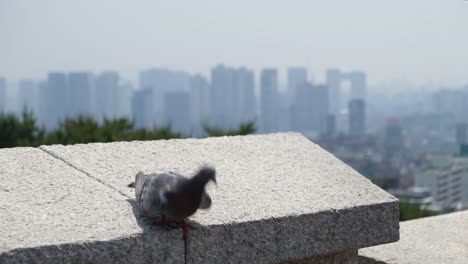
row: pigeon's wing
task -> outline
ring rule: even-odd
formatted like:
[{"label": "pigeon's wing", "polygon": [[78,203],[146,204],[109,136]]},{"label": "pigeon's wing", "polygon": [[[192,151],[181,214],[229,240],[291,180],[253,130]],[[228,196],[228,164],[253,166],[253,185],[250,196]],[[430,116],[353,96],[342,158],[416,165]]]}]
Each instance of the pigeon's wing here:
[{"label": "pigeon's wing", "polygon": [[167,174],[153,174],[145,175],[142,173],[137,173],[135,181],[135,190],[136,200],[139,207],[143,214],[152,217],[157,217],[164,213],[164,208],[167,202],[165,197],[165,193],[170,190],[173,182],[173,177]]},{"label": "pigeon's wing", "polygon": [[[179,185],[187,181],[189,179],[184,176],[173,172],[169,173],[175,178],[173,178],[172,189],[170,190],[174,190],[177,189]],[[204,191],[202,197],[200,204],[198,208],[203,209],[207,209],[211,206],[211,202],[212,202],[211,198],[206,191]]]}]

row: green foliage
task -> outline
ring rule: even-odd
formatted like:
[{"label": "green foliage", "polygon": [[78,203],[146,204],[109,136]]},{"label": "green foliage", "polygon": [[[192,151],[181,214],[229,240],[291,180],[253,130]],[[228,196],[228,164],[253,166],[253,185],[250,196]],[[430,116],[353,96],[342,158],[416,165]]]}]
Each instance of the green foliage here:
[{"label": "green foliage", "polygon": [[[112,120],[104,120],[101,124],[92,118],[85,116],[67,119],[60,123],[59,127],[55,130],[46,132],[44,128],[39,127],[32,113],[25,108],[20,118],[12,114],[6,114],[0,113],[0,148],[5,148],[23,146],[31,146],[36,147],[40,145],[63,144],[63,145],[83,143],[124,141],[143,140],[153,140],[177,138],[182,138],[182,134],[173,132],[169,126],[157,128],[152,130],[140,129],[135,128],[133,123],[127,119],[123,118]],[[240,125],[239,129],[226,131],[216,128],[205,127],[206,133],[210,136],[239,135],[246,135],[255,132],[255,123],[252,121]]]},{"label": "green foliage", "polygon": [[14,114],[8,114],[0,113],[0,148],[4,148],[20,146],[38,146],[38,140],[44,135],[44,131],[38,128],[32,112],[31,112],[26,109],[22,112],[21,118],[17,118]]},{"label": "green foliage", "polygon": [[255,122],[253,121],[247,121],[249,122],[242,123],[238,129],[232,130],[224,130],[214,127],[210,127],[206,125],[203,127],[206,134],[210,137],[232,136],[239,135],[246,135],[254,133],[256,131]]},{"label": "green foliage", "polygon": [[412,204],[409,203],[404,201],[400,201],[400,221],[404,221],[409,220],[425,217],[437,215],[437,213],[433,211],[426,209],[425,209],[418,205]]}]

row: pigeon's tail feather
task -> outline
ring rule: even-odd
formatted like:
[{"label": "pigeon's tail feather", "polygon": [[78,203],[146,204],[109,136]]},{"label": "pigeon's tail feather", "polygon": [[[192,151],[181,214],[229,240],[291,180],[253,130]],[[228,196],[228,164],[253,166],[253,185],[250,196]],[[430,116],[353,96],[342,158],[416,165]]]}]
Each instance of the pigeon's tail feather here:
[{"label": "pigeon's tail feather", "polygon": [[126,185],[131,188],[135,188],[138,182],[143,179],[144,175],[140,170],[136,175],[135,177],[135,181],[130,183],[131,184]]}]

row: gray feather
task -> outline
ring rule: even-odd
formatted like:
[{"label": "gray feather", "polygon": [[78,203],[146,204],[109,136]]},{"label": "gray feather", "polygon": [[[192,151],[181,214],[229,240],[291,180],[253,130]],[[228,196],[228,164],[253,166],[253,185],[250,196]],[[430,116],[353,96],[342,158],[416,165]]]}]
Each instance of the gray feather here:
[{"label": "gray feather", "polygon": [[[174,191],[184,182],[188,180],[187,178],[179,174],[173,173],[155,173],[146,175],[139,171],[135,177],[135,182],[128,187],[135,187],[135,197],[139,208],[143,214],[149,217],[158,217],[169,214],[168,209],[166,206],[165,194],[168,192]],[[208,209],[211,205],[211,197],[204,191],[198,208],[203,209]]]}]

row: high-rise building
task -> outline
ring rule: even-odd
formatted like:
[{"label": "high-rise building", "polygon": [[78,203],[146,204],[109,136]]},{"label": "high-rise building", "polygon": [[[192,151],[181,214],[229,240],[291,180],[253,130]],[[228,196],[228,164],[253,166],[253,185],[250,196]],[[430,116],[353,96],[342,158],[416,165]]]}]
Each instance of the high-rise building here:
[{"label": "high-rise building", "polygon": [[68,113],[67,111],[69,108],[68,84],[67,77],[65,73],[55,72],[50,72],[48,75],[47,84],[40,87],[40,103],[39,101],[40,114],[42,118],[44,126],[48,130],[56,129],[60,122],[64,120]]},{"label": "high-rise building", "polygon": [[234,125],[239,125],[237,124],[249,121],[253,121],[256,117],[256,111],[255,88],[255,79],[253,71],[243,67],[237,70],[237,77],[235,93],[239,93],[239,99],[238,104],[234,106],[236,113],[236,119]]},{"label": "high-rise building", "polygon": [[366,101],[366,92],[367,86],[366,77],[365,73],[358,71],[354,71],[348,74],[351,85],[351,100],[356,100],[358,99]]},{"label": "high-rise building", "polygon": [[234,111],[234,107],[239,101],[239,97],[235,95],[235,70],[223,65],[219,65],[211,70],[211,91],[212,123],[211,125],[224,129],[230,129],[234,128],[233,119]]},{"label": "high-rise building", "polygon": [[19,83],[17,100],[18,106],[22,110],[26,108],[30,111],[31,111],[37,115],[38,115],[38,93],[37,89],[36,84],[37,83],[32,80],[20,80]]},{"label": "high-rise building", "polygon": [[278,130],[278,123],[279,101],[277,70],[275,69],[264,69],[261,71],[260,82],[261,118],[260,127],[260,131],[264,133],[269,133],[274,132]]},{"label": "high-rise building", "polygon": [[332,136],[336,134],[336,118],[333,114],[329,114],[327,118],[327,124],[326,135],[328,136]]},{"label": "high-rise building", "polygon": [[124,81],[119,84],[118,95],[116,99],[115,116],[114,118],[125,118],[130,119],[132,115],[131,100],[134,88],[131,82],[129,81]]},{"label": "high-rise building", "polygon": [[173,131],[181,133],[184,135],[191,135],[191,129],[190,104],[190,97],[189,92],[177,91],[175,92],[167,92],[164,99],[165,103],[165,107],[164,111],[166,115],[166,119],[168,123]]},{"label": "high-rise building", "polygon": [[468,208],[468,157],[437,156],[434,155],[431,162],[432,166],[428,169],[419,173],[415,174],[415,186],[430,188],[433,199],[433,207],[439,210],[446,211],[461,210],[459,209]]},{"label": "high-rise building", "polygon": [[365,130],[365,126],[366,122],[365,117],[365,104],[364,100],[360,99],[354,99],[349,102],[349,134],[353,136],[364,136],[366,131]]},{"label": "high-rise building", "polygon": [[341,104],[341,74],[339,70],[335,69],[329,69],[326,73],[326,83],[329,90],[329,101],[330,113],[336,116],[338,116],[340,112]]},{"label": "high-rise building", "polygon": [[463,144],[468,144],[468,124],[466,123],[458,123],[456,126],[456,143],[460,145]]},{"label": "high-rise building", "polygon": [[203,126],[208,125],[210,122],[210,89],[209,84],[205,77],[200,75],[196,75],[192,77],[191,76],[190,89],[191,120],[192,122],[193,136],[198,137],[204,135]]},{"label": "high-rise building", "polygon": [[387,120],[387,124],[385,130],[385,143],[384,141],[385,150],[386,154],[391,156],[400,152],[403,148],[404,144],[404,140],[402,130],[402,128],[398,119],[394,118],[391,118]]},{"label": "high-rise building", "polygon": [[287,84],[288,94],[291,99],[294,100],[296,93],[297,88],[301,85],[307,82],[307,69],[304,67],[289,67],[287,71]]},{"label": "high-rise building", "polygon": [[466,113],[463,112],[465,103],[465,97],[462,91],[446,89],[443,89],[438,91],[433,94],[433,107],[436,112],[442,114],[454,114],[457,116],[466,116]]},{"label": "high-rise building", "polygon": [[132,120],[136,128],[140,129],[142,128],[149,129],[153,129],[155,125],[155,121],[152,114],[154,112],[153,108],[154,104],[153,101],[152,90],[148,89],[144,89],[142,90],[138,90],[133,92],[132,101]]},{"label": "high-rise building", "polygon": [[[367,88],[366,73],[359,71],[353,71],[349,73],[342,72],[337,69],[329,69],[326,74],[327,84],[329,88],[329,97],[330,111],[335,117],[339,117],[341,111],[348,106],[349,108],[349,102],[352,100],[358,100],[358,99],[366,101],[366,92]],[[346,91],[348,90],[342,91],[341,83],[344,81],[349,81],[350,85],[350,94]]]},{"label": "high-rise building", "polygon": [[148,89],[152,90],[154,106],[153,108],[154,112],[153,114],[155,118],[157,124],[164,123],[165,117],[164,111],[165,107],[164,97],[167,92],[176,92],[181,91],[188,92],[190,85],[190,76],[188,73],[180,71],[172,71],[167,69],[157,68],[153,68],[148,70],[140,72],[140,89]]},{"label": "high-rise building", "polygon": [[294,102],[293,122],[294,126],[293,125],[294,130],[299,131],[306,135],[306,136],[314,138],[326,132],[327,126],[327,118],[329,113],[328,96],[328,88],[324,85],[313,85],[309,83],[304,83],[298,87]]},{"label": "high-rise building", "polygon": [[67,96],[69,97],[68,102],[68,112],[67,116],[70,117],[86,116],[90,117],[94,113],[93,109],[92,98],[93,94],[92,89],[93,87],[91,74],[86,72],[73,72],[68,74],[68,92]]},{"label": "high-rise building", "polygon": [[284,132],[291,131],[293,118],[292,113],[294,106],[292,99],[291,98],[290,99],[288,94],[280,92],[278,98],[278,106],[279,104],[278,113],[278,127],[277,131]]},{"label": "high-rise building", "polygon": [[253,71],[242,67],[238,69],[221,65],[219,65],[211,70],[211,105],[212,113],[211,122],[213,126],[222,128],[223,129],[232,129],[238,127],[240,123],[241,123],[255,119],[256,113],[255,108],[256,108],[254,91],[255,85]]},{"label": "high-rise building", "polygon": [[96,90],[95,88],[96,95],[96,116],[99,121],[106,119],[110,120],[124,117],[129,118],[131,114],[131,96],[133,88],[130,83],[121,83],[119,75],[117,72],[107,71],[108,72],[103,72],[96,77]]},{"label": "high-rise building", "polygon": [[6,111],[6,79],[2,77],[0,77],[0,113]]}]

